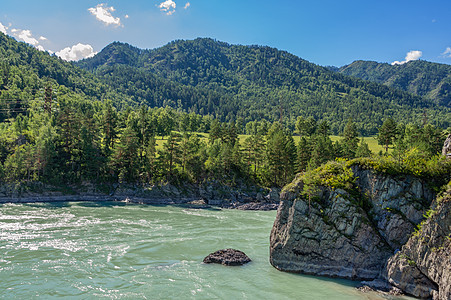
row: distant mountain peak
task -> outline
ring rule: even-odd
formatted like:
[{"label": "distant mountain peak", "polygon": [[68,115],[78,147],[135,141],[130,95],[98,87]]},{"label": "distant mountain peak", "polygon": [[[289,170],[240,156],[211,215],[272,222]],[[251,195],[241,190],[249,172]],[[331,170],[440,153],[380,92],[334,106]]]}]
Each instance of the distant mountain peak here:
[{"label": "distant mountain peak", "polygon": [[442,105],[447,107],[451,107],[451,65],[430,62],[422,60],[416,60],[401,64],[393,65],[386,63],[379,63],[371,61],[355,61],[348,65],[339,68],[338,72],[350,76],[354,76],[362,79],[371,81],[399,89],[424,97],[437,104]]}]

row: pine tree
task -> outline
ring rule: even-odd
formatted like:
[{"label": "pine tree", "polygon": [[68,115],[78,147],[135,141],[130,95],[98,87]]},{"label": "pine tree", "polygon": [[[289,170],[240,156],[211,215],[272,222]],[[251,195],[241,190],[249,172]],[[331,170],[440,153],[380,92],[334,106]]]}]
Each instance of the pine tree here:
[{"label": "pine tree", "polygon": [[179,134],[171,132],[168,137],[167,141],[163,146],[163,150],[159,152],[159,159],[168,179],[173,179],[175,166],[180,163],[180,159],[181,153],[179,145],[181,139]]},{"label": "pine tree", "polygon": [[344,156],[347,158],[353,158],[355,157],[355,153],[358,147],[359,142],[357,129],[355,123],[351,120],[353,119],[349,119],[344,129],[343,134],[343,138],[342,143]]},{"label": "pine tree", "polygon": [[383,145],[385,147],[385,151],[388,152],[389,145],[393,145],[394,141],[395,138],[398,133],[397,129],[397,125],[395,121],[391,118],[388,118],[378,130],[377,138],[378,142],[379,145]]},{"label": "pine tree", "polygon": [[370,157],[372,154],[371,150],[370,150],[368,145],[363,138],[362,138],[358,147],[355,154],[356,157]]}]

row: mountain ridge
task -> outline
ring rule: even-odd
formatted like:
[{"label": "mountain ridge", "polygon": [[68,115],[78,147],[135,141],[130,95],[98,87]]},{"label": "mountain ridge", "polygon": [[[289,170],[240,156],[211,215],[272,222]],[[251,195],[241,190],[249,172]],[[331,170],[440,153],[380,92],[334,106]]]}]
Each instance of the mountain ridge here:
[{"label": "mountain ridge", "polygon": [[403,90],[422,97],[442,106],[451,107],[451,65],[430,62],[422,60],[410,61],[406,63],[393,65],[386,63],[381,63],[370,61],[357,60],[350,64],[343,66],[338,69],[339,73],[367,80]]},{"label": "mountain ridge", "polygon": [[[252,46],[234,45],[207,38],[199,38],[194,40],[177,40],[155,49],[140,49],[125,43],[116,42],[107,46],[94,57],[80,61],[74,64],[95,73],[116,65],[126,65],[137,72],[152,73],[161,78],[189,87],[217,93],[206,100],[197,102],[194,98],[192,106],[185,105],[187,99],[179,99],[182,103],[180,107],[200,114],[210,114],[224,121],[231,121],[241,118],[246,122],[262,118],[272,121],[282,118],[293,130],[297,115],[312,116],[318,120],[324,119],[329,122],[334,133],[342,132],[343,123],[349,118],[353,118],[364,135],[375,134],[383,119],[390,117],[400,120],[413,121],[420,119],[424,109],[432,110],[432,119],[444,120],[448,118],[437,117],[438,105],[422,98],[403,91],[333,72],[324,67],[316,65],[287,52],[264,46]],[[121,74],[109,74],[113,77],[121,77]],[[449,126],[446,120],[441,126]],[[138,101],[146,102],[145,97]]]},{"label": "mountain ridge", "polygon": [[450,127],[451,110],[408,93],[379,84],[336,73],[311,63],[287,52],[264,46],[250,46],[234,45],[209,39],[184,40],[174,41],[158,49],[145,50],[120,42],[112,43],[94,57],[73,63],[66,62],[55,56],[45,53],[5,35],[0,33],[1,102],[8,106],[4,99],[33,99],[41,96],[36,93],[50,83],[69,88],[72,94],[98,101],[111,100],[119,109],[127,106],[147,105],[151,107],[171,107],[175,109],[214,117],[226,122],[241,120],[245,123],[252,121],[265,119],[272,122],[280,120],[293,131],[297,116],[314,117],[317,121],[324,120],[328,121],[332,133],[340,134],[349,117],[353,119],[362,135],[374,135],[384,120],[390,117],[403,122],[416,122],[421,119],[426,108],[430,123],[445,128]]}]

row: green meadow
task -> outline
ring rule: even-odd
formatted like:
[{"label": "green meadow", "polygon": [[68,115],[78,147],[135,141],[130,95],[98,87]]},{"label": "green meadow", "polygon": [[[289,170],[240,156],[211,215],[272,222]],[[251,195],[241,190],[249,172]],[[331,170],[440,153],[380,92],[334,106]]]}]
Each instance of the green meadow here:
[{"label": "green meadow", "polygon": [[[374,137],[363,137],[363,139],[368,145],[370,150],[375,154],[379,153],[381,151],[385,151],[384,147],[378,144],[376,137],[372,136]],[[161,138],[163,137],[157,137],[156,144],[157,150],[162,149],[163,145],[168,137]],[[203,133],[195,132],[197,133],[192,133],[197,135],[201,140],[208,141],[209,134],[207,133]],[[243,144],[245,139],[250,136],[242,134],[238,136],[240,143]],[[334,142],[341,140],[342,138],[341,136],[337,136],[333,135],[334,136],[330,136],[331,140]],[[297,136],[293,136],[294,140],[296,144],[297,145],[300,139],[300,136],[295,135]]]}]

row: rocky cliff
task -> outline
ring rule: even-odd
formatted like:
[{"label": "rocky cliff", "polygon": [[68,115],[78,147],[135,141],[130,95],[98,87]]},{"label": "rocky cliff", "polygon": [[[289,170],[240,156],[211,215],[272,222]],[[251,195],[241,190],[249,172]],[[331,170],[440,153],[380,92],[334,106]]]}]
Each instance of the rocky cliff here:
[{"label": "rocky cliff", "polygon": [[432,297],[435,299],[451,299],[451,185],[448,185],[448,189],[442,197],[436,200],[427,214],[427,219],[420,224],[418,231],[414,233],[402,249],[389,259],[382,273],[383,277],[393,285],[414,296],[424,298]]},{"label": "rocky cliff", "polygon": [[[353,188],[344,189],[321,186],[317,189],[315,196],[311,202],[306,195],[305,180],[301,174],[281,192],[281,201],[270,239],[270,263],[279,270],[285,271],[345,278],[357,280],[368,280],[380,278],[384,273],[387,280],[397,274],[399,284],[391,280],[392,284],[413,295],[421,297],[429,297],[439,290],[438,286],[450,284],[449,271],[439,272],[435,269],[429,269],[432,264],[429,260],[435,261],[434,255],[441,255],[443,251],[449,253],[449,244],[443,244],[443,232],[433,229],[428,234],[436,234],[438,241],[426,247],[422,247],[409,238],[415,231],[417,225],[421,223],[435,196],[425,180],[409,175],[397,176],[384,174],[356,165],[352,167],[353,179]],[[421,260],[413,277],[406,278],[401,275],[405,272],[397,257],[408,257],[407,264],[416,259]],[[427,293],[414,293],[412,289],[404,288],[419,278],[418,274],[424,275],[423,281],[428,283],[423,288]],[[431,219],[429,222],[438,228],[445,225],[445,232],[451,233],[449,226],[437,222]],[[449,221],[449,208],[444,207],[445,213],[438,213],[439,217]],[[431,257],[429,253],[432,246],[438,249]],[[437,272],[436,277],[426,274],[431,273]],[[413,243],[408,250],[408,243]]]},{"label": "rocky cliff", "polygon": [[449,134],[446,140],[445,139],[444,145],[442,149],[442,155],[443,155],[449,159],[451,159],[451,134]]}]

